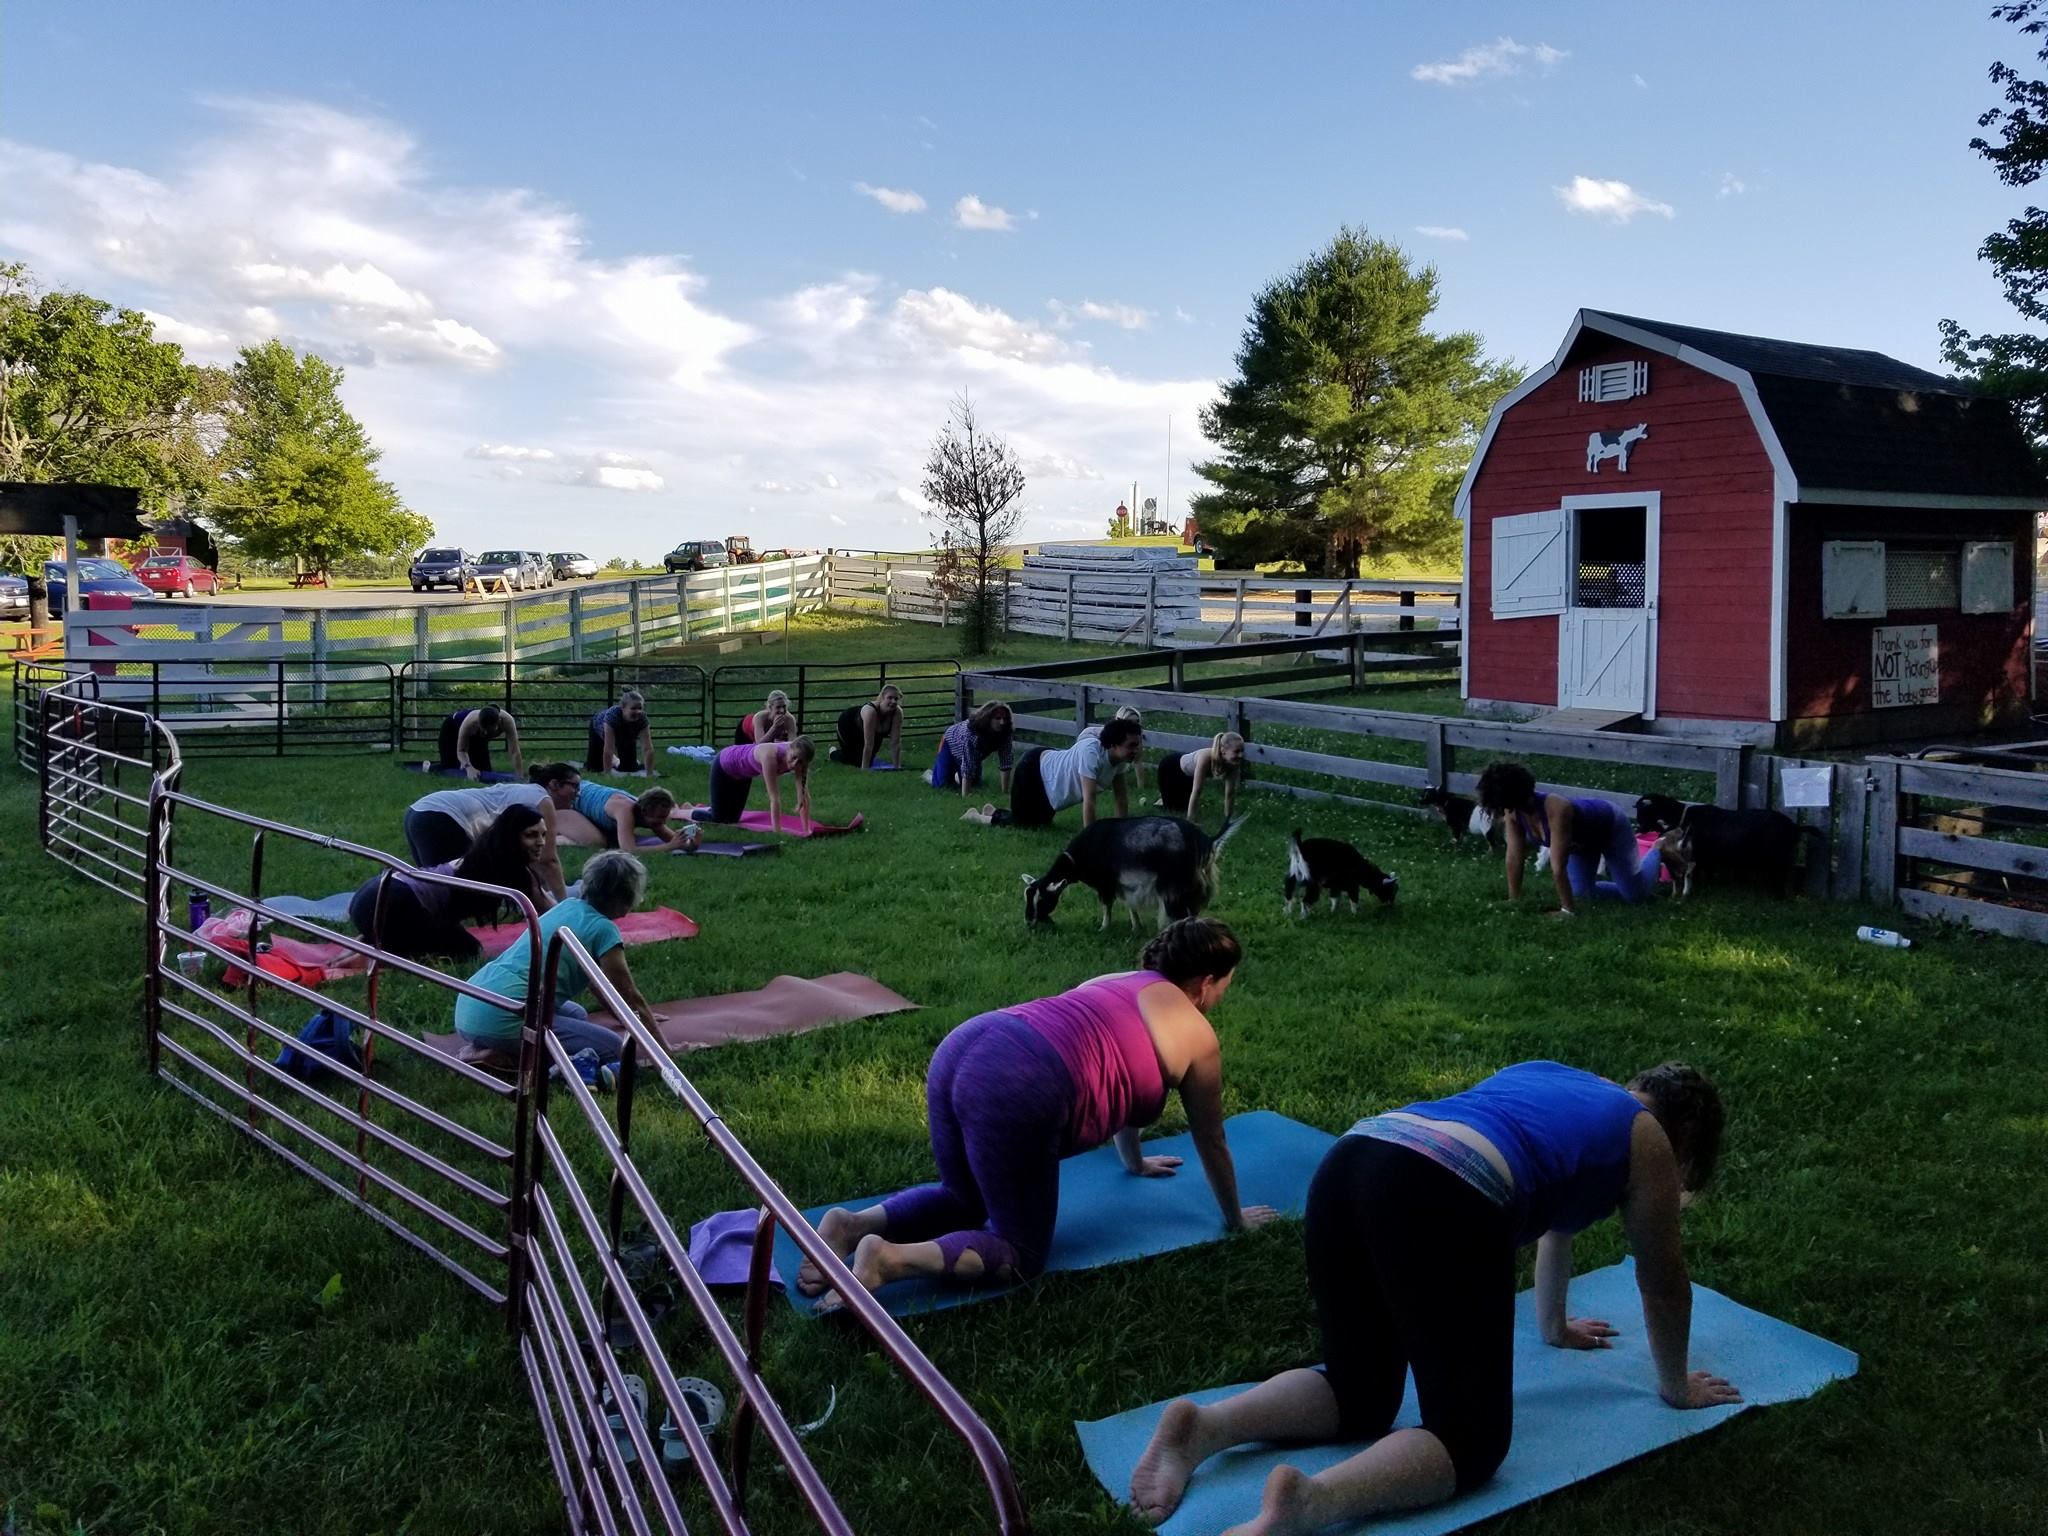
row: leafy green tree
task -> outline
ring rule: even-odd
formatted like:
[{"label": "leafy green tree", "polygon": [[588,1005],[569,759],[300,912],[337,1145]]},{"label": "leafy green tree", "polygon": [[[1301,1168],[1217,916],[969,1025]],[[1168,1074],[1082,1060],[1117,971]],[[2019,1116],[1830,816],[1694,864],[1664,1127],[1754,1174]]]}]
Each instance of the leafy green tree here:
[{"label": "leafy green tree", "polygon": [[1219,447],[1218,457],[1195,467],[1214,488],[1191,499],[1202,533],[1218,544],[1220,564],[1295,561],[1339,575],[1356,575],[1359,561],[1397,556],[1441,557],[1456,550],[1455,490],[1490,409],[1520,376],[1515,364],[1484,358],[1481,338],[1470,332],[1435,334],[1426,328],[1439,300],[1435,268],[1413,268],[1399,247],[1346,226],[1327,247],[1257,295],[1236,359],[1237,375],[1200,417],[1204,432]]},{"label": "leafy green tree", "polygon": [[[1940,322],[1944,360],[1990,395],[2009,401],[2039,458],[2048,459],[2048,336],[2024,333],[1972,335],[1953,319]],[[2002,87],[2006,106],[1990,108],[1979,117],[1979,127],[1998,129],[1999,142],[1973,137],[1970,147],[1992,164],[2000,181],[2013,188],[2032,187],[2048,165],[2048,82],[2026,78],[2014,67],[1998,61],[1988,71],[1993,84]],[[2007,300],[2024,320],[2048,323],[2048,211],[2031,205],[2002,229],[1988,236],[1978,250],[2000,278]],[[2048,26],[2042,0],[1995,5],[1992,16],[2018,24],[2024,36],[2039,36]],[[2048,61],[2048,46],[2036,56]]]},{"label": "leafy green tree", "polygon": [[27,268],[0,263],[0,479],[40,482],[92,482],[136,487],[147,511],[162,512],[198,499],[213,483],[228,381],[222,371],[190,365],[177,344],[156,340],[148,317],[81,293],[38,290]]},{"label": "leafy green tree", "polygon": [[243,349],[233,370],[220,491],[209,512],[210,521],[255,559],[289,559],[322,570],[341,560],[395,555],[432,538],[432,522],[408,510],[394,487],[373,472],[381,454],[339,398],[344,372],[311,352],[302,356],[276,339]]}]

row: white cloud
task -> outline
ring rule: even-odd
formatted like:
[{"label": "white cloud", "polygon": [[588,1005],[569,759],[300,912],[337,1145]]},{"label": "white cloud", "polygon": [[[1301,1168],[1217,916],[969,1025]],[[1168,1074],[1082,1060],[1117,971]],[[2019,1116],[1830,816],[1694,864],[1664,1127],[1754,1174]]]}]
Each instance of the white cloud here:
[{"label": "white cloud", "polygon": [[873,200],[892,213],[907,214],[923,212],[927,206],[926,200],[915,191],[878,186],[863,182],[855,182],[852,187],[856,192]]},{"label": "white cloud", "polygon": [[1647,80],[1639,73],[1635,73],[1632,78],[1634,83],[1638,88],[1647,90],[1649,87]]},{"label": "white cloud", "polygon": [[473,459],[503,461],[530,462],[553,462],[559,456],[548,448],[508,444],[493,444],[485,442],[477,444],[468,450],[466,456]]},{"label": "white cloud", "polygon": [[1451,226],[1419,225],[1414,227],[1417,233],[1429,238],[1457,242],[1469,241],[1469,233],[1462,228]]},{"label": "white cloud", "polygon": [[821,477],[820,483],[823,488],[829,490],[835,490],[841,488],[841,483],[837,475],[829,472]]},{"label": "white cloud", "polygon": [[1475,45],[1466,49],[1454,59],[1416,65],[1410,70],[1411,78],[1419,82],[1450,86],[1464,85],[1481,78],[1516,75],[1532,64],[1546,71],[1569,56],[1567,52],[1543,43],[1528,46],[1503,35],[1490,43]]},{"label": "white cloud", "polygon": [[593,488],[633,492],[646,491],[660,491],[665,485],[663,477],[649,470],[624,468],[609,466],[595,466],[584,471],[574,483]]},{"label": "white cloud", "polygon": [[1567,186],[1555,189],[1568,210],[1574,213],[1603,218],[1619,223],[1627,223],[1639,214],[1653,214],[1669,220],[1676,215],[1672,205],[1646,197],[1623,181],[1598,179],[1579,175]]},{"label": "white cloud", "polygon": [[958,228],[977,231],[1009,231],[1014,227],[1015,216],[1003,208],[985,203],[977,196],[970,194],[959,198],[954,206],[955,222]]},{"label": "white cloud", "polygon": [[1075,458],[1054,453],[1042,453],[1019,459],[1019,463],[1029,481],[1047,478],[1096,481],[1104,479],[1101,471],[1083,464]]},{"label": "white cloud", "polygon": [[151,322],[153,333],[157,340],[175,343],[188,351],[210,357],[225,355],[233,350],[232,338],[225,331],[189,324],[176,318],[144,308],[141,312]]},{"label": "white cloud", "polygon": [[813,487],[798,483],[789,483],[773,480],[761,480],[753,483],[750,489],[755,493],[775,495],[809,495]]},{"label": "white cloud", "polygon": [[946,348],[984,352],[999,357],[1026,360],[1050,358],[1065,351],[1065,344],[1050,332],[1011,317],[999,308],[982,305],[943,287],[905,292],[897,301],[891,315],[899,334]]},{"label": "white cloud", "polygon": [[1747,184],[1732,173],[1725,172],[1720,175],[1716,198],[1719,199],[1742,195],[1748,190]]},{"label": "white cloud", "polygon": [[642,459],[616,450],[560,451],[541,446],[483,443],[470,446],[463,457],[492,463],[492,478],[532,481],[594,489],[630,491],[660,491],[666,480]]},{"label": "white cloud", "polygon": [[1134,330],[1146,328],[1154,317],[1153,311],[1132,305],[1085,300],[1073,304],[1050,298],[1047,302],[1061,328],[1069,327],[1075,319],[1107,323],[1122,329]]},{"label": "white cloud", "polygon": [[1195,323],[1195,316],[1184,308],[1176,304],[1174,312],[1176,320],[1184,324],[1190,324]]},{"label": "white cloud", "polygon": [[849,526],[848,521],[836,513],[827,513],[828,522],[839,527],[845,527]]}]

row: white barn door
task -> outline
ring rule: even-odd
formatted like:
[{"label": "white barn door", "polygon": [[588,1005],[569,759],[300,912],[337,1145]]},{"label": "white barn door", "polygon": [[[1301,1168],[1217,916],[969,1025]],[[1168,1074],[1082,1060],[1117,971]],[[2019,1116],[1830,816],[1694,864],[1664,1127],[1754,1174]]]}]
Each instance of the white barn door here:
[{"label": "white barn door", "polygon": [[1559,706],[1655,715],[1656,614],[1659,509],[1654,495],[1568,498],[1563,508],[1569,552],[1568,597],[1559,630]]}]

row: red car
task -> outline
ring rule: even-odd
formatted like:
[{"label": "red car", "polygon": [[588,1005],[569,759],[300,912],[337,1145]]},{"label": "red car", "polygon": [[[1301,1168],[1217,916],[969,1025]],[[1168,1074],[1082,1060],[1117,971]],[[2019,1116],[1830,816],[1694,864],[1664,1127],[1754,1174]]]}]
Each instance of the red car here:
[{"label": "red car", "polygon": [[195,597],[199,593],[214,594],[218,589],[218,578],[215,572],[185,553],[174,551],[154,552],[133,569],[136,579],[156,593],[165,596]]}]

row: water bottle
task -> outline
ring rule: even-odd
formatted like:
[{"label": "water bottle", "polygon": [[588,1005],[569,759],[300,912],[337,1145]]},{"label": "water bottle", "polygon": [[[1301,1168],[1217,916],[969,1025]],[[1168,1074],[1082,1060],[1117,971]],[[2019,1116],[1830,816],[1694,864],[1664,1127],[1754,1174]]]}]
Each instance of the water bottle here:
[{"label": "water bottle", "polygon": [[1860,941],[1880,946],[1901,949],[1911,949],[1914,943],[1911,939],[1895,931],[1864,924],[1856,930],[1856,936]]},{"label": "water bottle", "polygon": [[210,898],[205,892],[193,891],[188,899],[188,930],[197,931],[210,917]]}]

